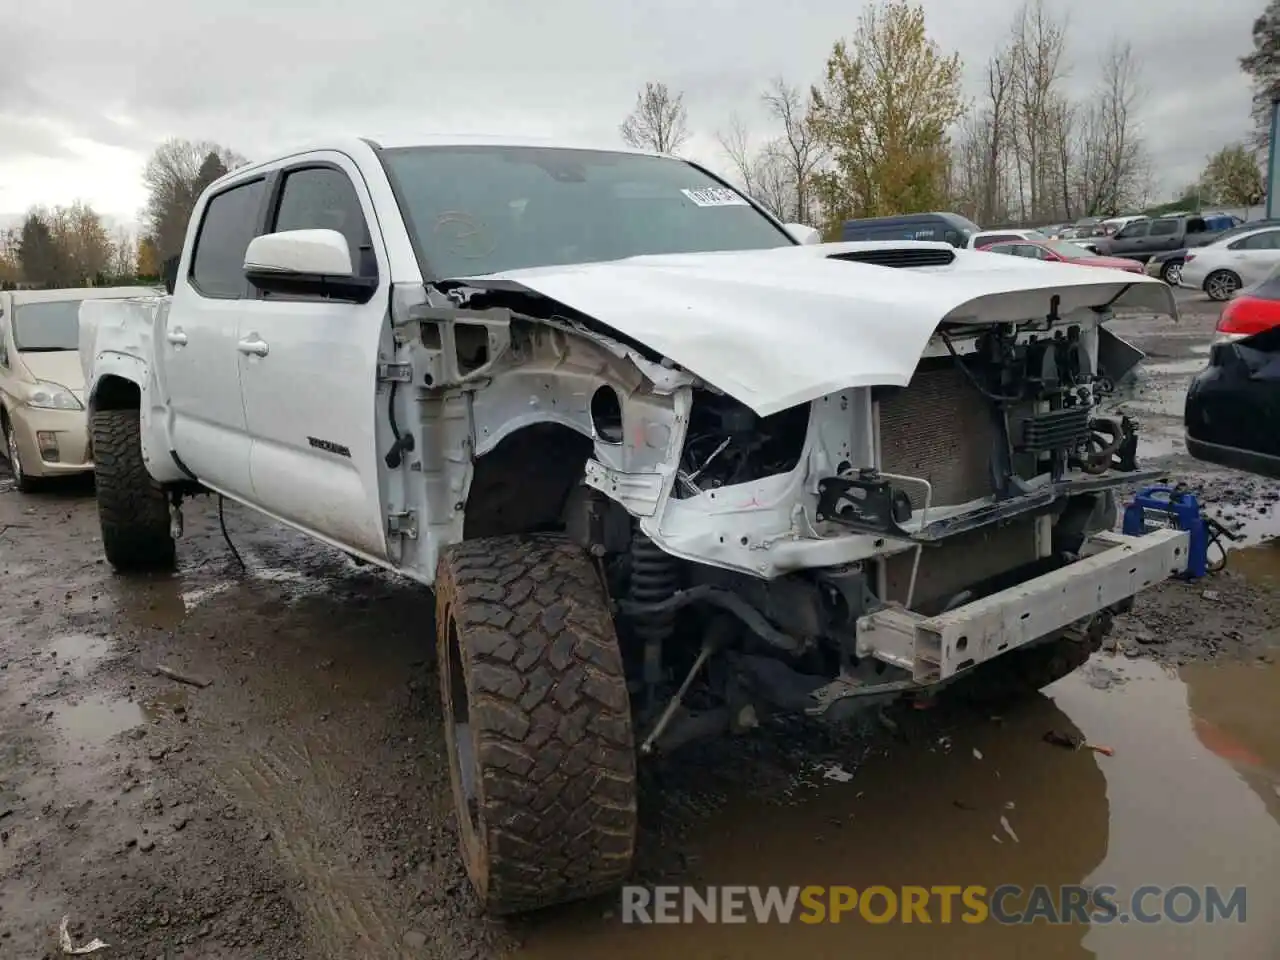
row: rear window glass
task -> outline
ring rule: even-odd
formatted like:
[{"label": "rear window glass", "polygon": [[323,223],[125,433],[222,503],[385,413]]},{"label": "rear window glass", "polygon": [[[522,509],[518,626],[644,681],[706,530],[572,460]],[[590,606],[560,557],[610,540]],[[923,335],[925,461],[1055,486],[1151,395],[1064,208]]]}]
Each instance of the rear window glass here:
[{"label": "rear window glass", "polygon": [[191,270],[191,282],[204,297],[231,299],[241,298],[245,294],[244,257],[249,243],[254,235],[266,180],[259,179],[232,187],[212,197],[206,207],[196,243]]}]

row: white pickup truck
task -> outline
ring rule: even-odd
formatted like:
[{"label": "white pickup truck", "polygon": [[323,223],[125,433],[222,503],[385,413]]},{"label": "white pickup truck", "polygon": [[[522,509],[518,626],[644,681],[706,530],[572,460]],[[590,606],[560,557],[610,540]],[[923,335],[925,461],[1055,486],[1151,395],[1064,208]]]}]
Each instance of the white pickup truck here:
[{"label": "white pickup truck", "polygon": [[747,729],[779,710],[835,720],[884,697],[920,696],[952,681],[1036,689],[1082,664],[1131,597],[1185,567],[1186,533],[1165,530],[1131,538],[1113,533],[1116,488],[1139,480],[1132,423],[1100,415],[1095,388],[1098,332],[1118,304],[1174,315],[1170,290],[1157,280],[1094,268],[1029,262],[927,243],[819,243],[808,228],[782,224],[703,168],[675,157],[460,140],[393,145],[360,140],[299,152],[232,171],[199,198],[169,296],[82,306],[81,333],[103,540],[108,560],[120,571],[172,565],[183,497],[207,491],[239,501],[336,547],[434,588],[438,664],[462,854],[480,899],[494,913],[526,910],[608,889],[628,873],[636,835],[636,758],[704,734]]}]

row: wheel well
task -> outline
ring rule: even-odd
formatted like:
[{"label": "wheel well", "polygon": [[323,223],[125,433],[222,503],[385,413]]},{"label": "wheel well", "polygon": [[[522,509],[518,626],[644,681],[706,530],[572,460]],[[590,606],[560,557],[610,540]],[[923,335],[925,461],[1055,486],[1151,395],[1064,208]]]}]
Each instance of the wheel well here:
[{"label": "wheel well", "polygon": [[557,530],[563,527],[562,516],[567,497],[583,477],[585,464],[593,449],[592,440],[561,424],[541,423],[526,427],[506,437],[491,451],[476,460],[464,521],[464,539]]},{"label": "wheel well", "polygon": [[137,384],[123,377],[111,375],[102,378],[95,389],[92,404],[94,410],[118,410],[141,409],[141,392]]}]

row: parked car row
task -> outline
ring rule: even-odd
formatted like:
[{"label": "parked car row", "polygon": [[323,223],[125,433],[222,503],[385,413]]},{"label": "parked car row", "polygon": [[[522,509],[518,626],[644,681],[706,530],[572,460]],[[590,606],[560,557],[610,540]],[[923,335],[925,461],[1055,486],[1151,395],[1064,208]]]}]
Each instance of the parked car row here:
[{"label": "parked car row", "polygon": [[4,442],[3,453],[18,489],[28,491],[45,478],[92,471],[84,400],[84,378],[78,354],[79,308],[82,301],[90,299],[115,299],[154,295],[153,289],[141,287],[0,291],[0,431]]},{"label": "parked car row", "polygon": [[1098,256],[1091,253],[1085,248],[1069,241],[1047,240],[1020,240],[985,245],[979,249],[989,252],[1005,254],[1050,262],[1059,262],[1121,270],[1133,273],[1144,273],[1143,266],[1135,261],[1123,258]]}]

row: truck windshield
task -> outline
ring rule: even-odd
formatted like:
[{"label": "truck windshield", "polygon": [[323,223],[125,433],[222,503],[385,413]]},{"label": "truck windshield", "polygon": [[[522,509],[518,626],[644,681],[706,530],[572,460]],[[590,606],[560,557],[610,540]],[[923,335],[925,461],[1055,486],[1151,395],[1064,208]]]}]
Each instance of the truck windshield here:
[{"label": "truck windshield", "polygon": [[14,308],[13,335],[16,349],[20,352],[78,350],[80,300],[37,302],[19,305]]},{"label": "truck windshield", "polygon": [[735,192],[692,165],[676,159],[603,151],[485,145],[386,149],[382,155],[425,272],[437,278],[476,276],[519,268],[620,259],[640,255],[755,249],[793,245],[793,239]]}]

